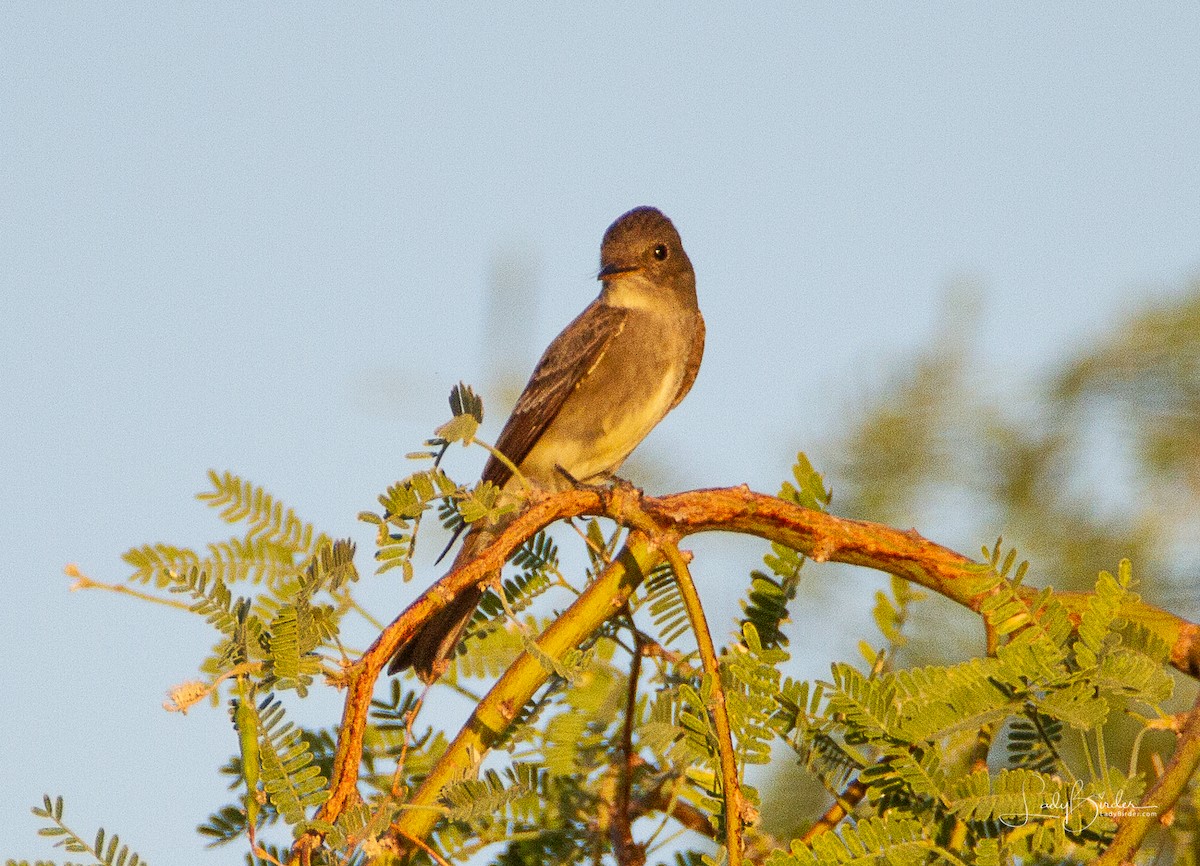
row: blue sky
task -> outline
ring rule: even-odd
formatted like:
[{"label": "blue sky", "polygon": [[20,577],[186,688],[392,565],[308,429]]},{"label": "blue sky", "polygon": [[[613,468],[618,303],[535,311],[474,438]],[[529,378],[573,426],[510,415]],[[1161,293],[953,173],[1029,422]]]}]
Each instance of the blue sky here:
[{"label": "blue sky", "polygon": [[[459,378],[486,387],[498,364],[525,365],[594,295],[599,238],[612,219],[635,204],[656,204],[675,220],[696,268],[710,342],[691,396],[645,443],[661,489],[741,483],[773,491],[797,448],[818,452],[845,409],[874,392],[894,361],[933,335],[949,286],[967,279],[981,288],[980,370],[1012,389],[1076,347],[1118,337],[1105,328],[1129,304],[1175,290],[1200,267],[1200,10],[1193,4],[758,4],[615,4],[608,7],[414,4],[0,3],[0,469],[5,713],[0,714],[0,833],[14,858],[44,855],[27,810],[44,792],[62,793],[85,836],[101,823],[155,863],[229,862],[230,850],[205,855],[191,829],[226,796],[214,770],[234,748],[223,711],[200,708],[184,719],[158,708],[167,687],[189,677],[211,638],[193,618],[97,594],[68,594],[62,565],[75,561],[96,580],[123,580],[121,551],[150,540],[202,545],[227,533],[194,499],[208,468],[231,469],[265,486],[329,533],[355,536],[367,572],[371,533],[353,517],[409,468],[402,457],[446,417],[445,393]],[[393,613],[435,574],[407,586],[379,578],[366,591],[375,611]],[[727,620],[734,608],[727,576],[709,566],[706,599]],[[827,670],[831,636],[796,617],[821,654],[805,661],[815,675]],[[522,285],[495,301],[491,275],[515,260]],[[504,416],[500,396],[488,400],[491,436]],[[467,454],[451,467],[468,479],[482,461]]]}]

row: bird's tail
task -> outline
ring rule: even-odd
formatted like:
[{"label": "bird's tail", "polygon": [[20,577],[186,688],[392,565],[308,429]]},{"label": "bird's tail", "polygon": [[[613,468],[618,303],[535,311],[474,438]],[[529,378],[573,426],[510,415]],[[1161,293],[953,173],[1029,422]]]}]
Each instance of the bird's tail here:
[{"label": "bird's tail", "polygon": [[[388,674],[394,674],[411,667],[421,681],[427,684],[433,682],[445,672],[483,594],[483,587],[497,576],[489,573],[474,586],[463,589],[453,601],[422,626],[420,630],[398,649],[388,665]],[[457,568],[471,559],[491,542],[493,534],[484,529],[468,533],[451,569]]]}]

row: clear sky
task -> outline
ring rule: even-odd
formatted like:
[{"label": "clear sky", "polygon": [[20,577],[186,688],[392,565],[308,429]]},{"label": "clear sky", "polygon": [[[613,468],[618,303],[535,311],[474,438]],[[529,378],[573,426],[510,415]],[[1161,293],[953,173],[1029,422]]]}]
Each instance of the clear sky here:
[{"label": "clear sky", "polygon": [[[122,581],[121,551],[150,540],[199,545],[228,533],[196,500],[208,468],[231,469],[265,486],[329,533],[355,536],[367,574],[372,534],[353,517],[409,468],[403,456],[445,418],[448,387],[460,379],[486,386],[497,356],[524,365],[592,298],[600,234],[617,215],[637,204],[656,204],[675,220],[697,271],[710,342],[694,392],[645,444],[665,489],[744,482],[773,492],[797,447],[813,450],[837,415],[888,374],[888,360],[930,337],[949,284],[967,278],[983,288],[982,368],[999,381],[1021,381],[1087,341],[1117,338],[1104,327],[1129,301],[1173,290],[1200,270],[1200,8],[1193,4],[702,4],[472,4],[64,3],[0,1],[0,573],[5,657],[0,738],[0,858],[45,856],[28,809],[45,791],[67,795],[68,816],[88,837],[101,823],[158,865],[231,861],[232,850],[205,854],[192,828],[227,796],[214,770],[235,748],[223,710],[198,708],[186,718],[159,709],[166,688],[191,676],[212,639],[196,618],[99,594],[68,594],[62,565],[75,561],[96,580]],[[373,609],[390,616],[435,574],[403,587],[391,576],[370,581]],[[710,568],[705,597],[727,622],[742,585]],[[529,281],[500,304],[489,287],[514,262]],[[828,655],[835,639],[799,614],[797,627]],[[493,398],[485,433],[495,435],[503,401]],[[453,468],[468,478],[480,463],[462,457]]]}]

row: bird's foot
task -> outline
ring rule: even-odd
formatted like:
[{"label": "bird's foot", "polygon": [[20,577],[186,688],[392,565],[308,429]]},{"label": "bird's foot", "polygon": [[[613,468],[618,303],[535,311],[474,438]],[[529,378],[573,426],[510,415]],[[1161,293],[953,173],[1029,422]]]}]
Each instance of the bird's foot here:
[{"label": "bird's foot", "polygon": [[632,483],[612,473],[602,473],[593,477],[594,480],[582,481],[576,478],[567,470],[560,465],[555,464],[555,469],[573,488],[578,489],[592,491],[602,495],[610,494],[618,489],[627,490],[635,489]]}]

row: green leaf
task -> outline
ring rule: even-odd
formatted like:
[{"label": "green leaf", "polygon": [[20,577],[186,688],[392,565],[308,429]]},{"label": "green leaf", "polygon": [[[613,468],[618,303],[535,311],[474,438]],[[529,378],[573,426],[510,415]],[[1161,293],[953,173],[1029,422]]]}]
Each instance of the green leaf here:
[{"label": "green leaf", "polygon": [[462,442],[466,445],[471,443],[483,419],[483,406],[482,401],[469,386],[461,382],[452,389],[449,400],[453,415],[452,419],[439,427],[435,432],[438,438],[428,444],[446,446],[454,442]]},{"label": "green leaf", "polygon": [[832,493],[825,487],[823,476],[817,473],[804,453],[799,451],[792,471],[795,485],[785,480],[781,487],[778,497],[802,507],[824,512],[832,498]]}]

